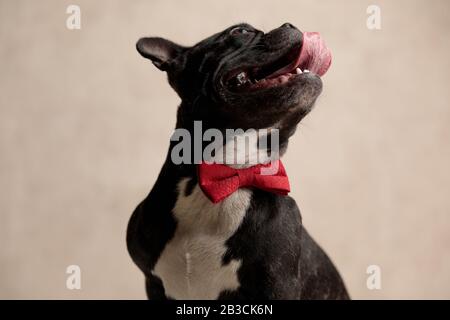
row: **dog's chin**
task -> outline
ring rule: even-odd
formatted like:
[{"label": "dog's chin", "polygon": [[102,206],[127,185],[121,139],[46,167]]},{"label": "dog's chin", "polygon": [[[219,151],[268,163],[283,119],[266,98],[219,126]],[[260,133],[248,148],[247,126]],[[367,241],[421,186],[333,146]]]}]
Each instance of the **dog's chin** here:
[{"label": "dog's chin", "polygon": [[259,128],[276,127],[279,122],[287,123],[294,119],[295,125],[305,116],[311,111],[315,102],[322,90],[322,82],[319,76],[310,72],[291,76],[287,81],[280,79],[280,83],[271,84],[265,87],[256,89],[252,88],[248,90],[244,88],[238,91],[234,91],[224,90],[223,99],[224,99],[223,116],[232,118],[231,124],[246,128]]}]

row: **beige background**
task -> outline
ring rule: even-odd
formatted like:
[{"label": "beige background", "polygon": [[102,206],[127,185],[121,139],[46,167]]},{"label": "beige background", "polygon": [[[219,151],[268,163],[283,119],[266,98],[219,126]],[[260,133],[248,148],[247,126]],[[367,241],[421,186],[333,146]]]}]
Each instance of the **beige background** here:
[{"label": "beige background", "polygon": [[[353,298],[450,298],[450,129],[449,88],[450,26],[448,1],[316,1],[105,1],[8,1],[0,0],[0,13],[0,298],[144,298],[143,277],[128,256],[125,244],[125,230],[131,212],[152,186],[164,158],[179,99],[166,83],[165,76],[135,52],[135,41],[142,35],[161,35],[186,45],[192,44],[236,22],[246,21],[263,30],[269,30],[288,21],[304,30],[321,32],[334,53],[333,66],[324,78],[324,92],[311,115],[307,117],[292,140],[285,162],[291,181],[294,196],[302,211],[305,225],[330,255],[342,273]],[[76,31],[66,29],[66,6],[73,3],[81,5],[83,29]],[[66,290],[66,266],[77,263],[82,269],[82,291]],[[372,292],[366,288],[366,267],[372,264],[380,265],[382,273],[382,290]],[[377,32],[366,28],[366,7],[373,2],[381,6],[382,29]]]}]

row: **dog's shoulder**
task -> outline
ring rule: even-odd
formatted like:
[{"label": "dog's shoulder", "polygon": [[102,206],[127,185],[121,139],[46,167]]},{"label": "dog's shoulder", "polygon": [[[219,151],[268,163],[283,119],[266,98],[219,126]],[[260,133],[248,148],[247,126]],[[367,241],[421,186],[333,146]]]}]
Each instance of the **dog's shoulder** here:
[{"label": "dog's shoulder", "polygon": [[282,196],[258,190],[254,190],[250,207],[244,220],[237,232],[227,241],[227,251],[224,257],[224,263],[235,260],[242,261],[239,271],[239,279],[241,279],[241,287],[238,291],[224,294],[221,298],[244,298],[248,296],[261,299],[297,299],[300,292],[299,281],[299,263],[301,251],[301,235],[302,229],[300,213],[294,200],[287,196]]},{"label": "dog's shoulder", "polygon": [[252,194],[252,198],[244,220],[239,229],[228,241],[230,247],[239,247],[241,251],[246,247],[250,254],[258,254],[258,250],[253,249],[258,248],[265,252],[278,250],[277,246],[288,247],[300,242],[299,241],[302,228],[302,221],[300,212],[294,199],[288,196],[283,196],[255,189]]}]

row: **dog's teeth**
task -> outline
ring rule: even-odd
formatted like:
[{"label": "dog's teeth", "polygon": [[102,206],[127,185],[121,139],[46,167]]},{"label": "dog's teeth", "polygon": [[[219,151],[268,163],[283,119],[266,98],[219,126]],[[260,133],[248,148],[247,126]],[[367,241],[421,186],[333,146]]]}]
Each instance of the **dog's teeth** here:
[{"label": "dog's teeth", "polygon": [[301,74],[302,72],[300,68],[296,68],[295,70],[296,74]]},{"label": "dog's teeth", "polygon": [[239,73],[236,77],[238,84],[239,85],[245,84],[248,80],[246,72],[243,72]]},{"label": "dog's teeth", "polygon": [[248,81],[247,75],[248,74],[243,71],[237,75],[236,78],[236,84],[238,87],[244,84]]},{"label": "dog's teeth", "polygon": [[307,73],[311,72],[307,69],[306,68],[303,72]]}]

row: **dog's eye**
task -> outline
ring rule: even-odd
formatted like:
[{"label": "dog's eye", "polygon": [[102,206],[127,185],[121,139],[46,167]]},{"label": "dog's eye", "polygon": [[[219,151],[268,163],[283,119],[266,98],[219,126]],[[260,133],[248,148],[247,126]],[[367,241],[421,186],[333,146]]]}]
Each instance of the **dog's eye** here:
[{"label": "dog's eye", "polygon": [[246,34],[250,32],[249,30],[243,27],[236,27],[234,28],[230,31],[230,35],[235,36],[235,35]]}]

